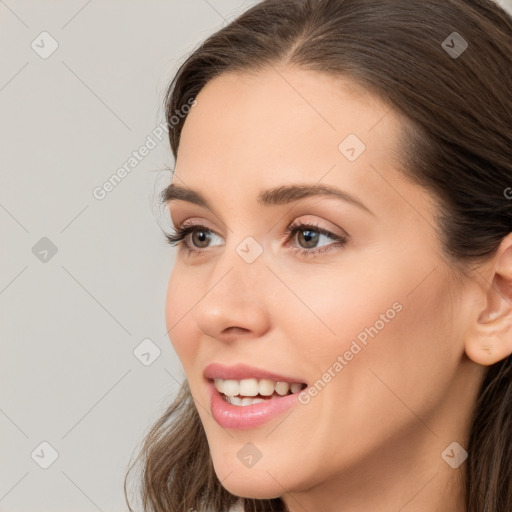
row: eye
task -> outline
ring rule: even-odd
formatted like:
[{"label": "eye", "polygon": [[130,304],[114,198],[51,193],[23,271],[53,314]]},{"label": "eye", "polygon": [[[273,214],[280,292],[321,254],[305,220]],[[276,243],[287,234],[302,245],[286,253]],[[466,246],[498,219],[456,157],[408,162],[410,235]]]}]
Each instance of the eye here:
[{"label": "eye", "polygon": [[[296,239],[299,245],[299,248],[296,247],[292,250],[299,251],[301,255],[307,256],[313,254],[322,253],[344,245],[348,242],[347,237],[341,236],[331,232],[319,226],[312,224],[300,223],[292,224],[286,230],[287,239]],[[330,239],[336,241],[334,243],[318,245],[322,239]]]},{"label": "eye", "polygon": [[[312,224],[300,223],[290,224],[285,231],[284,244],[289,244],[290,240],[297,239],[300,247],[292,247],[292,251],[298,251],[302,256],[307,256],[328,251],[344,245],[348,242],[347,238],[331,232],[319,226]],[[210,229],[202,225],[196,224],[185,224],[177,228],[170,234],[165,234],[168,243],[186,250],[188,254],[197,254],[205,252],[203,249],[211,247],[210,242],[216,238],[221,239],[219,235]],[[335,243],[319,244],[323,240],[334,240]],[[222,242],[216,245],[223,245]]]},{"label": "eye", "polygon": [[[175,227],[171,234],[166,233],[165,236],[168,243],[172,245],[187,249],[189,253],[194,253],[205,252],[201,250],[209,247],[208,243],[215,237],[222,238],[210,229],[202,225],[194,224],[184,224],[176,228]],[[188,237],[192,239],[192,247],[187,242]],[[217,245],[223,245],[222,243]]]}]

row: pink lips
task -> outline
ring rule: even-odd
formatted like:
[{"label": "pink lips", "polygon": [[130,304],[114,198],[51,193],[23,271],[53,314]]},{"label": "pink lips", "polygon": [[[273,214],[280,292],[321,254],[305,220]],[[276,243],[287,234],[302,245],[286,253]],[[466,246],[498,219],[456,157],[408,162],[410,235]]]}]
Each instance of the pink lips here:
[{"label": "pink lips", "polygon": [[210,409],[213,417],[218,424],[225,428],[238,429],[248,429],[257,427],[270,420],[282,412],[298,402],[298,393],[283,396],[279,398],[275,398],[267,399],[263,402],[245,406],[238,406],[228,403],[216,389],[212,380],[208,382],[210,397]]},{"label": "pink lips", "polygon": [[210,396],[210,409],[213,417],[218,424],[225,428],[238,429],[245,429],[256,428],[275,417],[298,402],[298,392],[277,398],[269,398],[262,402],[245,406],[236,406],[226,401],[223,396],[215,387],[213,379],[218,378],[225,380],[229,379],[240,380],[249,378],[264,379],[269,379],[277,382],[282,381],[291,383],[303,381],[294,377],[286,376],[241,364],[230,366],[225,366],[218,363],[212,363],[205,368],[204,377],[209,380],[207,384]]}]

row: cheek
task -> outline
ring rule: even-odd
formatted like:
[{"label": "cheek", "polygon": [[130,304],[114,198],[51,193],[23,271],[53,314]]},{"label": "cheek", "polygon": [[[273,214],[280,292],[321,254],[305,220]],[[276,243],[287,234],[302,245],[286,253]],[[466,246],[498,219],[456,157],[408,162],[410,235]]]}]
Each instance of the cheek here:
[{"label": "cheek", "polygon": [[[373,362],[394,368],[408,362],[408,367],[399,369],[398,374],[417,371],[430,363],[441,365],[446,364],[455,367],[459,360],[461,347],[448,342],[447,338],[452,335],[450,281],[442,272],[440,262],[431,256],[427,258],[428,251],[412,254],[404,251],[372,252],[361,253],[357,258],[347,258],[342,267],[336,268],[322,267],[300,277],[290,275],[290,279],[305,305],[291,297],[284,309],[277,314],[288,313],[288,326],[296,325],[297,339],[302,345],[300,349],[311,355],[310,361],[319,362],[317,371],[323,371],[333,364],[337,357],[346,353],[351,366],[364,362],[367,368]],[[431,373],[439,373],[432,368]]]},{"label": "cheek", "polygon": [[[374,264],[367,267],[364,263],[355,268],[339,268],[329,267],[319,268],[307,273],[299,272],[294,276],[290,272],[285,278],[301,300],[289,293],[287,298],[281,296],[283,306],[273,312],[275,322],[281,326],[285,324],[288,331],[286,336],[287,340],[299,344],[302,352],[311,356],[303,359],[309,369],[313,366],[315,373],[325,372],[336,360],[338,355],[342,355],[352,348],[352,352],[347,354],[350,361],[355,360],[354,353],[365,351],[372,339],[382,338],[393,324],[399,324],[404,315],[404,294],[400,287],[400,283],[384,265],[372,272],[367,268],[376,268]],[[354,342],[360,345],[359,349]]]},{"label": "cheek", "polygon": [[[300,344],[299,349],[317,393],[306,407],[316,411],[310,415],[319,418],[329,418],[329,422],[315,422],[315,437],[329,439],[345,435],[352,439],[359,438],[353,445],[368,448],[405,429],[418,427],[418,420],[411,410],[426,420],[435,411],[448,391],[463,352],[460,342],[452,337],[450,284],[438,269],[422,282],[434,265],[423,265],[421,273],[416,266],[400,267],[398,279],[396,262],[388,273],[384,264],[374,275],[360,273],[330,272],[330,279],[312,278],[302,282],[309,293],[304,296],[310,312],[296,302],[294,310],[288,307],[287,320],[289,331]],[[298,317],[309,321],[296,322]]]},{"label": "cheek", "polygon": [[[330,344],[331,354],[324,362],[327,367],[336,360],[335,355],[343,355],[343,368],[328,389],[322,406],[329,410],[327,416],[337,418],[329,431],[343,432],[352,438],[362,436],[354,445],[369,448],[374,444],[410,430],[421,428],[418,417],[427,422],[437,409],[450,388],[450,383],[456,372],[462,353],[458,343],[450,337],[451,329],[445,320],[449,297],[444,283],[436,275],[430,286],[416,290],[408,296],[410,289],[397,290],[393,293],[373,295],[371,303],[367,303],[362,314],[359,308],[346,302],[347,310],[339,313],[336,326],[342,334],[338,344]],[[389,315],[389,307],[395,302],[402,308]],[[380,319],[382,312],[389,322]]]}]

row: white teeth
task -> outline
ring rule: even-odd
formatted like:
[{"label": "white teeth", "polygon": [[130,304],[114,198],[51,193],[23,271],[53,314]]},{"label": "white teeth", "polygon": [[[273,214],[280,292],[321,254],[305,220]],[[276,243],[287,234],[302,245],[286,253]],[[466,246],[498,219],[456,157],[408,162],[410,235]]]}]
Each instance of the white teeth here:
[{"label": "white teeth", "polygon": [[224,393],[224,381],[225,380],[216,378],[214,381],[216,389],[221,393]]},{"label": "white teeth", "polygon": [[264,402],[265,400],[261,398],[243,398],[241,402],[241,405],[244,406]]},{"label": "white teeth", "polygon": [[301,390],[303,386],[301,383],[290,383],[282,381],[275,382],[269,379],[260,379],[252,378],[239,380],[229,379],[225,380],[217,378],[214,381],[215,388],[221,393],[229,397],[237,397],[237,395],[248,397],[254,397],[258,395],[265,396],[271,396],[275,392],[279,395],[283,396],[288,394],[290,390],[295,393]]},{"label": "white teeth", "polygon": [[229,396],[235,396],[239,394],[240,387],[239,385],[239,381],[235,380],[225,380],[223,383],[223,389],[222,393]]},{"label": "white teeth", "polygon": [[283,396],[287,394],[290,389],[290,387],[289,383],[285,382],[277,382],[275,386],[275,389],[278,394]]},{"label": "white teeth", "polygon": [[239,394],[243,396],[256,396],[259,392],[259,387],[257,379],[251,378],[253,379],[244,379],[240,381]]},{"label": "white teeth", "polygon": [[259,382],[259,394],[263,396],[269,396],[273,394],[275,387],[274,381],[267,379],[261,379]]},{"label": "white teeth", "polygon": [[241,399],[240,397],[236,396],[229,396],[231,397],[226,397],[227,401],[234,405],[241,406],[245,406],[260,403],[266,400],[259,398],[245,398]]},{"label": "white teeth", "polygon": [[242,404],[242,399],[236,396],[231,396],[233,397],[229,397],[229,401],[231,404],[241,406]]}]

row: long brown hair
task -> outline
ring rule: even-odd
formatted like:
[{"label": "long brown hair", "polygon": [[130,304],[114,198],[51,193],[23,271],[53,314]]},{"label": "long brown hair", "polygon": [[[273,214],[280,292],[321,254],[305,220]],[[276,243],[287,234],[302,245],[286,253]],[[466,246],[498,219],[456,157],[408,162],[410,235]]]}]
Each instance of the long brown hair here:
[{"label": "long brown hair", "polygon": [[[212,35],[187,58],[168,87],[165,104],[171,149],[176,158],[185,116],[177,124],[172,116],[216,76],[228,71],[255,71],[282,63],[353,79],[360,87],[393,107],[409,122],[401,142],[402,162],[408,178],[430,190],[439,201],[438,229],[444,252],[456,267],[478,264],[495,253],[501,240],[512,230],[512,50],[512,18],[492,0],[264,0]],[[224,489],[215,475],[205,434],[186,380],[175,400],[148,433],[138,458],[143,462],[142,495],[145,512],[225,511],[239,499]],[[468,512],[511,512],[512,506],[512,360],[511,356],[488,368],[474,411],[465,469],[466,507]],[[269,500],[243,499],[245,511],[286,511],[285,502],[277,498]],[[456,37],[458,49],[468,48],[458,55],[450,52]]]}]

